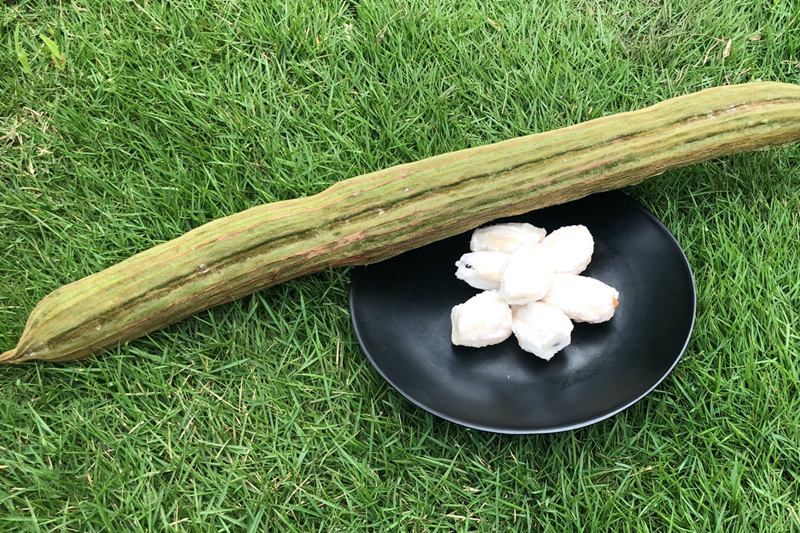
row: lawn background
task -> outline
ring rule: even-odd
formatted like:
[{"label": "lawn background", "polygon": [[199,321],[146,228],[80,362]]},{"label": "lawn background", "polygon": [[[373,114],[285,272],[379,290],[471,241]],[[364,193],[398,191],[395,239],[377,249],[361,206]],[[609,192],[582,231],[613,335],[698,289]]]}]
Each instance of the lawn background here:
[{"label": "lawn background", "polygon": [[[0,529],[83,530],[89,529],[340,530],[752,531],[787,531],[800,529],[800,280],[800,146],[736,156],[667,173],[628,191],[661,218],[686,249],[699,287],[696,330],[684,358],[670,377],[642,402],[605,422],[566,434],[514,438],[470,431],[438,420],[404,401],[370,368],[354,340],[347,309],[348,272],[332,271],[291,282],[205,313],[92,359],[67,365],[32,364],[0,370]],[[347,177],[435,154],[556,128],[716,85],[761,80],[800,82],[800,7],[793,1],[408,1],[45,1],[0,3],[0,348],[13,346],[33,305],[52,290],[210,220],[262,203],[311,194]]]}]

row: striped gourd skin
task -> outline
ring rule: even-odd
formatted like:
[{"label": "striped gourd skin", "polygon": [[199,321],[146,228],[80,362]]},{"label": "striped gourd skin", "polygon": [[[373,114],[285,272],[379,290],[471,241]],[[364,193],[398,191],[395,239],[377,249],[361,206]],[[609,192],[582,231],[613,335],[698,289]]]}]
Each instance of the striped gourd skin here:
[{"label": "striped gourd skin", "polygon": [[314,196],[263,205],[211,222],[102,271],[65,286],[46,296],[32,311],[17,347],[0,356],[0,361],[17,362],[33,359],[60,361],[75,359],[163,327],[197,312],[287,280],[330,267],[375,262],[502,217],[573,200],[593,193],[630,185],[669,169],[724,155],[792,142],[800,137],[800,86],[775,83],[759,83],[715,88],[666,101],[638,111],[613,115],[566,128],[445,154],[345,180]]}]

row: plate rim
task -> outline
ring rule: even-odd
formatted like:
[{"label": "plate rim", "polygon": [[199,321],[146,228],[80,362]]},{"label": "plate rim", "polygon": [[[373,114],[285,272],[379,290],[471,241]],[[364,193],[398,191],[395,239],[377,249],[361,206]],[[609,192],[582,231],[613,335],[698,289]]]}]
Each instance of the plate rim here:
[{"label": "plate rim", "polygon": [[[697,295],[695,277],[686,253],[674,235],[659,218],[632,196],[620,190],[611,190],[578,198],[570,201],[576,201],[596,195],[615,195],[623,198],[637,208],[668,236],[679,252],[689,277],[692,307],[691,319],[684,343],[670,367],[644,392],[625,404],[608,412],[581,422],[565,425],[531,429],[520,429],[471,423],[457,419],[428,406],[413,398],[395,384],[376,362],[364,344],[363,337],[355,318],[353,274],[365,266],[355,267],[350,273],[350,286],[348,290],[348,306],[351,322],[355,336],[363,354],[380,376],[397,392],[414,405],[439,418],[462,427],[496,434],[517,435],[553,434],[571,431],[592,425],[608,419],[631,407],[646,397],[670,375],[683,356],[691,340],[696,321],[697,309]],[[514,216],[521,216],[544,208],[538,208]]]}]

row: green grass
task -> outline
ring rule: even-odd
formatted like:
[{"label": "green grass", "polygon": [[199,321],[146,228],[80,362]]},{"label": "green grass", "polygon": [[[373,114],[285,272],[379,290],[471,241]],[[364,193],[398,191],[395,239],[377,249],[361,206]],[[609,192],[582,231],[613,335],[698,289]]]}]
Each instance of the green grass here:
[{"label": "green grass", "polygon": [[[696,330],[685,357],[670,377],[648,398],[608,421],[564,435],[511,437],[464,430],[414,409],[376,375],[357,348],[348,318],[346,271],[327,272],[274,288],[208,312],[87,361],[64,365],[34,364],[0,369],[0,529],[52,530],[127,529],[326,531],[382,530],[707,531],[787,531],[800,529],[800,146],[728,158],[673,172],[628,190],[663,219],[688,252],[699,290]],[[205,222],[260,203],[310,194],[349,176],[434,154],[559,127],[715,85],[756,80],[800,81],[800,8],[790,0],[675,1],[467,2],[378,0],[326,2],[108,0],[49,2],[20,0],[0,4],[0,348],[14,345],[28,313],[47,292]]]}]

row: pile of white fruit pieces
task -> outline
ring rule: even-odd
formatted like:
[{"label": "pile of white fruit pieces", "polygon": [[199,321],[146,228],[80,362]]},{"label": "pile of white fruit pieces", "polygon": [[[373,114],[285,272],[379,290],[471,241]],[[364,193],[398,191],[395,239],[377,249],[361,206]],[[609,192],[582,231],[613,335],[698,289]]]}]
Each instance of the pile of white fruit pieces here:
[{"label": "pile of white fruit pieces", "polygon": [[451,315],[452,330],[451,339],[454,345],[481,347],[501,343],[514,334],[521,348],[548,361],[571,342],[573,322],[601,323],[611,319],[618,304],[619,292],[601,281],[580,275],[590,263],[594,249],[594,238],[584,225],[564,226],[547,235],[545,230],[526,223],[506,223],[476,229],[471,237],[470,250],[456,262],[456,276],[473,287],[485,291],[452,308]]}]

